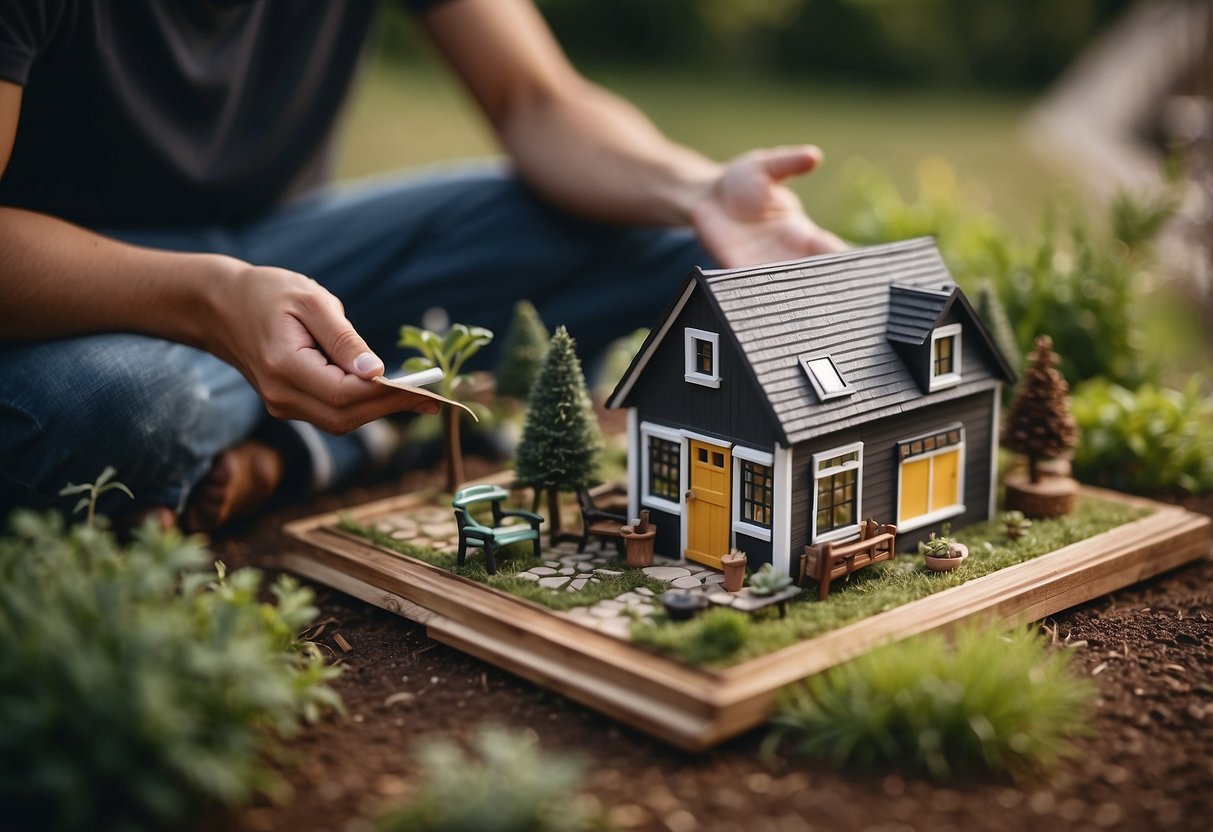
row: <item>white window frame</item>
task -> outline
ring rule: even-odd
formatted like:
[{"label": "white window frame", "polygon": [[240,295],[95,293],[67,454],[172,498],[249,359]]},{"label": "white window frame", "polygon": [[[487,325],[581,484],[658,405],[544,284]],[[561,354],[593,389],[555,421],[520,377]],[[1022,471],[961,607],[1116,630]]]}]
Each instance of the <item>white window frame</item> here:
[{"label": "white window frame", "polygon": [[[896,506],[897,516],[896,525],[899,532],[910,531],[955,517],[962,514],[967,510],[964,502],[967,453],[966,431],[963,425],[955,424],[897,441],[894,447],[954,430],[960,430],[960,442],[898,460]],[[908,462],[930,459],[953,450],[959,450],[957,492],[958,503],[906,520],[901,517],[903,478],[904,464]],[[928,473],[928,487],[927,506],[931,505],[933,496],[931,492],[934,484],[933,462]]]},{"label": "white window frame", "polygon": [[[810,519],[812,534],[810,540],[813,544],[844,539],[858,534],[862,515],[863,447],[863,442],[857,442],[812,454],[811,483],[812,502]],[[819,534],[817,528],[818,502],[818,479],[851,469],[856,469],[855,498],[855,522],[850,525]],[[826,460],[857,451],[857,458],[854,462],[819,471],[820,464]]]},{"label": "white window frame", "polygon": [[734,463],[732,475],[732,532],[768,542],[772,541],[772,532],[775,525],[775,514],[778,503],[773,454],[734,444],[732,451],[733,460],[742,460],[769,467],[772,487],[772,523],[770,528],[757,525],[742,518],[740,513],[742,476],[740,464]]},{"label": "white window frame", "polygon": [[[798,357],[799,361],[816,394],[821,401],[850,396],[855,391],[842,375],[837,363],[829,353],[817,353]],[[809,363],[823,359],[829,362],[843,387],[839,390],[827,392]]]},{"label": "white window frame", "polygon": [[[957,323],[939,327],[932,331],[929,355],[929,391],[933,392],[955,386],[961,383],[962,328],[961,324]],[[936,374],[936,346],[939,341],[948,337],[953,337],[953,354],[952,358],[953,368],[951,373]]]},{"label": "white window frame", "polygon": [[679,448],[678,462],[679,468],[679,489],[682,490],[684,477],[686,444],[679,430],[641,421],[640,428],[641,498],[640,502],[643,506],[675,514],[681,513],[681,503],[672,501],[651,494],[649,439],[654,437],[677,444]]},{"label": "white window frame", "polygon": [[[720,380],[719,367],[720,363],[719,346],[719,334],[686,326],[684,330],[684,378],[686,382],[714,388],[720,388]],[[707,341],[712,345],[712,374],[705,374],[698,372],[697,368],[695,344],[696,340]]]}]

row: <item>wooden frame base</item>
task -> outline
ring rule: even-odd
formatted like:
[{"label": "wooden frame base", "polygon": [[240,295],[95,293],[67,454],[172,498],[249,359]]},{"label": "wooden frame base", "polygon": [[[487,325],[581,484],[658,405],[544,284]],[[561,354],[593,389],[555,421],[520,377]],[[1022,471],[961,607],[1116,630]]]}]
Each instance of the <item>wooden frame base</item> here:
[{"label": "wooden frame base", "polygon": [[[1101,490],[1084,488],[1084,493],[1154,510],[1149,516],[1056,551],[720,671],[698,669],[583,626],[539,606],[379,546],[338,529],[338,514],[327,514],[287,524],[286,533],[310,547],[279,556],[277,565],[425,625],[430,637],[549,688],[686,750],[703,750],[767,720],[781,688],[883,644],[930,630],[948,630],[967,620],[1009,625],[1041,618],[1205,556],[1210,548],[1210,520],[1179,508]],[[406,496],[365,504],[346,513],[363,523],[418,503],[418,497]]]}]

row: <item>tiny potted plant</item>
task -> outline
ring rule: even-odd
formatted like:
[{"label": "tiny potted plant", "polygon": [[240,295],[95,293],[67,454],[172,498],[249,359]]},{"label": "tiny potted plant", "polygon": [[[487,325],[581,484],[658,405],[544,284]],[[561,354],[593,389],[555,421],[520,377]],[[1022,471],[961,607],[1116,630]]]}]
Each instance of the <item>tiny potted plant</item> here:
[{"label": "tiny potted plant", "polygon": [[733,593],[740,591],[744,583],[747,558],[745,553],[733,547],[730,552],[722,557],[720,562],[724,576],[723,586],[726,591]]},{"label": "tiny potted plant", "polygon": [[791,577],[776,568],[772,564],[768,563],[750,577],[749,586],[752,595],[762,597],[772,596],[791,585],[793,581]]},{"label": "tiny potted plant", "polygon": [[649,510],[642,510],[638,519],[620,529],[626,548],[626,561],[628,566],[634,568],[642,568],[652,565],[654,552],[654,540],[656,533],[656,525],[649,522]]},{"label": "tiny potted plant", "polygon": [[1004,513],[1001,518],[1007,538],[1012,541],[1017,541],[1023,536],[1032,525],[1032,521],[1026,517],[1022,511],[1016,510],[1012,510]]},{"label": "tiny potted plant", "polygon": [[932,532],[928,540],[919,543],[919,552],[924,555],[925,564],[932,571],[940,572],[953,570],[961,564],[968,554],[967,547],[948,536],[948,528],[945,524],[943,536],[938,537]]}]

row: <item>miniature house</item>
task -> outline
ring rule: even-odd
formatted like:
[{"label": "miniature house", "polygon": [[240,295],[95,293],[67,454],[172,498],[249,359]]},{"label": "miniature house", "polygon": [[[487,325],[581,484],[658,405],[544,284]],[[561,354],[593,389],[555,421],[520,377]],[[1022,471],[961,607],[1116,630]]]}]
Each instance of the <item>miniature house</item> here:
[{"label": "miniature house", "polygon": [[782,263],[728,270],[693,270],[677,292],[607,402],[628,412],[629,517],[647,507],[658,529],[657,552],[715,566],[732,546],[747,552],[751,569],[767,561],[793,575],[805,545],[855,538],[862,518],[897,524],[901,549],[948,522],[956,526],[993,517],[1000,393],[1015,376],[966,297],[952,280],[932,239],[925,238]]}]

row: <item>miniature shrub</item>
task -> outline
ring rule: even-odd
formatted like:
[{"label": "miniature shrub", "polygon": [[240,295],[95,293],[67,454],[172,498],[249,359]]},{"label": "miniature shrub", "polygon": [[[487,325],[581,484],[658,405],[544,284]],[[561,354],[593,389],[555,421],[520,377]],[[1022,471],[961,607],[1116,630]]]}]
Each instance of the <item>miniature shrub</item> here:
[{"label": "miniature shrub", "polygon": [[1094,694],[1093,684],[1069,671],[1070,654],[1049,647],[1038,630],[1021,629],[1006,633],[969,627],[957,632],[954,645],[935,633],[883,647],[821,674],[787,691],[775,719],[770,745],[788,744],[795,753],[829,758],[838,765],[894,765],[941,781],[973,769],[1001,773],[1045,769],[1072,751],[1071,738],[1083,731]]},{"label": "miniature shrub", "polygon": [[238,803],[278,783],[266,762],[277,739],[341,703],[325,682],[336,674],[313,649],[299,642],[295,635],[316,616],[310,593],[285,577],[271,587],[276,603],[259,602],[260,576],[250,569],[227,574],[195,540],[146,527],[122,550],[108,532],[81,525],[67,529],[58,517],[19,512],[12,517],[12,534],[0,539],[0,800],[7,829],[139,830],[184,824],[206,805]]},{"label": "miniature shrub", "polygon": [[1146,384],[1134,392],[1117,385],[1098,380],[1082,385],[1073,395],[1072,410],[1083,436],[1073,461],[1075,474],[1085,481],[1129,491],[1181,490],[1196,494],[1213,491],[1213,397],[1203,392],[1200,378],[1193,377],[1181,392]]},{"label": "miniature shrub", "polygon": [[452,741],[434,741],[424,744],[417,753],[419,788],[407,806],[387,813],[380,819],[379,828],[383,832],[574,832],[602,827],[596,810],[577,800],[574,792],[583,780],[584,765],[570,756],[542,753],[527,734],[490,728],[482,730],[475,736],[471,755]]},{"label": "miniature shrub", "polygon": [[791,577],[777,569],[768,562],[749,578],[749,588],[754,595],[765,596],[774,595],[791,585],[793,581]]}]

